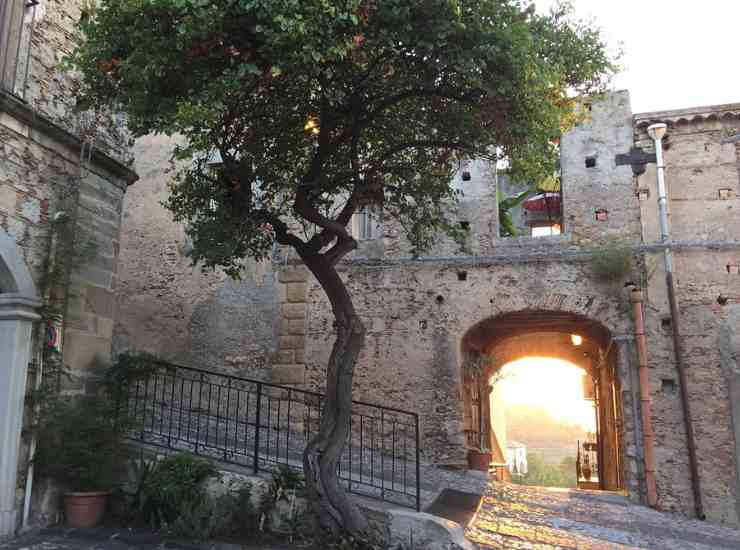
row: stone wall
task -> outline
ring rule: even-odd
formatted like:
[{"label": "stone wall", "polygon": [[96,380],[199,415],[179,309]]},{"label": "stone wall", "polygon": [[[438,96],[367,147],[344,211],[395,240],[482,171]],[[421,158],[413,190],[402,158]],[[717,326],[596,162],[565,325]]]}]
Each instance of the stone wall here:
[{"label": "stone wall", "polygon": [[[620,429],[625,481],[631,499],[644,498],[640,412],[630,309],[622,289],[599,282],[588,267],[592,251],[619,241],[644,251],[631,278],[645,287],[650,379],[656,446],[659,505],[664,509],[693,515],[685,433],[673,353],[661,255],[649,247],[659,240],[654,165],[635,178],[629,166],[617,166],[614,158],[636,144],[650,148],[643,128],[653,119],[671,122],[666,156],[673,233],[683,244],[675,253],[678,294],[706,513],[710,520],[737,524],[740,505],[738,454],[740,411],[729,399],[737,390],[734,343],[739,321],[733,312],[740,300],[739,247],[740,147],[730,137],[738,133],[736,114],[722,108],[632,116],[627,92],[616,92],[585,105],[589,116],[561,140],[564,235],[542,238],[499,238],[495,168],[483,161],[469,164],[470,181],[458,174],[452,184],[466,193],[452,218],[470,225],[470,238],[463,246],[443,237],[421,258],[411,258],[411,246],[399,227],[387,219],[377,226],[377,238],[361,242],[358,251],[339,267],[367,329],[367,340],[356,373],[354,398],[420,412],[423,453],[426,462],[460,465],[465,455],[460,389],[461,342],[470,326],[498,314],[533,309],[582,314],[609,329],[618,349],[616,367],[624,424]],[[252,266],[245,292],[233,292],[221,274],[201,274],[186,265],[184,229],[171,223],[157,201],[166,196],[165,154],[153,137],[139,142],[139,168],[147,182],[130,195],[122,256],[126,257],[118,299],[123,315],[116,331],[118,349],[146,349],[183,362],[192,362],[197,349],[211,349],[209,367],[222,368],[251,345],[262,358],[260,376],[282,383],[323,390],[325,366],[334,340],[333,317],[320,286],[288,255],[272,267]],[[238,311],[241,306],[260,315],[238,317],[243,341],[232,337],[232,323],[218,325],[220,307],[195,306],[211,300]],[[596,210],[606,210],[606,218],[597,219]]]},{"label": "stone wall", "polygon": [[[95,381],[94,369],[109,364],[115,309],[114,290],[116,285],[120,227],[123,199],[127,187],[136,180],[136,174],[128,167],[129,147],[123,119],[106,114],[98,116],[73,112],[75,78],[60,69],[60,63],[74,46],[72,36],[78,29],[81,0],[53,0],[25,8],[26,39],[21,44],[19,66],[24,68],[28,60],[28,78],[16,80],[14,89],[0,89],[0,233],[9,236],[29,269],[39,297],[48,302],[43,293],[51,264],[64,259],[72,269],[54,283],[56,295],[63,299],[60,342],[64,363],[71,371],[71,378],[63,380],[63,390],[70,394],[92,391]],[[37,482],[34,493],[34,517],[43,523],[55,519],[58,502],[45,483]],[[27,464],[27,437],[21,443],[18,467],[16,509],[21,509]],[[31,356],[35,362],[40,354],[45,327],[39,326],[31,348]],[[5,442],[13,442],[16,434],[0,434]],[[87,251],[72,261],[70,251],[76,253]],[[29,34],[32,20],[35,33]],[[0,349],[0,358],[8,351]],[[35,383],[32,374],[27,383]]]},{"label": "stone wall", "polygon": [[[711,520],[738,523],[738,457],[736,450],[739,432],[734,428],[730,395],[732,376],[722,365],[722,330],[740,330],[737,320],[730,313],[740,302],[740,276],[731,272],[740,255],[740,182],[737,144],[726,138],[738,133],[740,105],[636,115],[636,144],[647,150],[655,150],[644,128],[654,121],[666,122],[669,126],[664,145],[671,239],[685,243],[686,247],[674,251],[674,276],[680,313],[680,330],[688,381],[687,387],[693,421],[705,512]],[[647,326],[657,455],[659,460],[658,489],[661,507],[692,515],[694,506],[679,383],[671,337],[671,320],[666,288],[663,255],[647,253],[648,281]],[[660,241],[655,168],[650,164],[646,172],[635,181],[639,190],[643,240],[647,244]]]},{"label": "stone wall", "polygon": [[169,159],[176,141],[160,136],[148,136],[137,141],[134,151],[137,161],[135,167],[142,180],[126,195],[121,241],[120,280],[117,290],[118,321],[115,328],[114,352],[143,351],[155,354],[163,359],[190,366],[215,370],[252,378],[269,379],[270,373],[266,370],[271,354],[277,349],[279,297],[276,276],[269,263],[249,263],[241,281],[233,281],[219,271],[202,271],[187,255],[190,245],[183,225],[172,221],[171,215],[161,203],[168,197],[168,186],[171,176]]},{"label": "stone wall", "polygon": [[[72,51],[76,34],[80,32],[80,22],[85,5],[91,5],[83,0],[45,0],[34,7],[28,6],[24,17],[26,28],[18,62],[19,68],[28,64],[28,73],[24,87],[15,90],[29,105],[33,110],[58,125],[77,135],[94,136],[95,146],[128,165],[132,160],[128,133],[122,116],[108,112],[95,114],[91,112],[79,113],[74,110],[76,101],[74,94],[78,84],[78,78],[62,69],[61,64]],[[18,78],[15,84],[20,85],[24,78]]]}]

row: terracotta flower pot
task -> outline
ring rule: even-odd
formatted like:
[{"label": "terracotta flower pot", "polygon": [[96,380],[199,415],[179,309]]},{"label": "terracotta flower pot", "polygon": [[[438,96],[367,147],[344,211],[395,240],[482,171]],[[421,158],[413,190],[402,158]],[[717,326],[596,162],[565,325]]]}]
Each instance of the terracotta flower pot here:
[{"label": "terracotta flower pot", "polygon": [[75,492],[64,494],[65,513],[67,525],[73,528],[88,528],[97,526],[102,520],[105,512],[108,496],[112,493],[109,491],[102,491],[98,492]]},{"label": "terracotta flower pot", "polygon": [[468,465],[470,469],[488,472],[490,464],[492,460],[492,454],[489,452],[481,452],[477,450],[470,449],[468,452]]}]

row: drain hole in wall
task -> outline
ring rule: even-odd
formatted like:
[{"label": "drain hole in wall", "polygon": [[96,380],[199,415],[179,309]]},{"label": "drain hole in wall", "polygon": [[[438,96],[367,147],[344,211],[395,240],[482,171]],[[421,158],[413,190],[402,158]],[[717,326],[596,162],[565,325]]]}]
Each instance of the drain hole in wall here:
[{"label": "drain hole in wall", "polygon": [[444,301],[444,297],[440,295],[439,294],[436,298],[436,302],[439,304],[442,304]]},{"label": "drain hole in wall", "polygon": [[467,279],[467,271],[462,270],[457,272],[457,277],[459,281],[466,281]]},{"label": "drain hole in wall", "polygon": [[585,158],[585,167],[588,168],[592,168],[596,167],[596,157],[592,156],[590,156]]}]

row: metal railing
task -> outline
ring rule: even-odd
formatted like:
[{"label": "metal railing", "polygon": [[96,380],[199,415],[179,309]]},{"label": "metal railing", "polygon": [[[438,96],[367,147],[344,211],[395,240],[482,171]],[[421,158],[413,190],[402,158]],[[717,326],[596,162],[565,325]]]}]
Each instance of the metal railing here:
[{"label": "metal railing", "polygon": [[[302,454],[307,442],[318,432],[324,397],[318,393],[156,361],[152,369],[128,382],[126,408],[134,429],[128,434],[131,440],[179,451],[187,451],[219,461],[248,467],[255,472],[271,470],[282,465],[302,470]],[[350,492],[420,510],[419,418],[415,413],[353,400],[351,432],[339,464],[339,477]]]},{"label": "metal railing", "polygon": [[36,7],[40,0],[0,0],[0,90],[6,91],[24,99],[30,59],[30,51],[36,16]]}]

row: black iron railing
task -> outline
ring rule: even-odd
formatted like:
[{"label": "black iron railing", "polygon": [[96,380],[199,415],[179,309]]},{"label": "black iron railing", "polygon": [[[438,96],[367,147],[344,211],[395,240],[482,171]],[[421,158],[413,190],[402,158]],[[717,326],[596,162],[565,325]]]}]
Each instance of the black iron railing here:
[{"label": "black iron railing", "polygon": [[[220,461],[248,467],[255,472],[268,471],[280,465],[301,469],[303,451],[307,442],[318,431],[324,397],[318,393],[232,376],[159,362],[151,370],[129,381],[127,408],[134,430],[130,432],[130,439],[159,447],[189,452]],[[351,432],[339,465],[339,476],[350,492],[420,510],[419,420],[418,414],[353,400]]]}]

